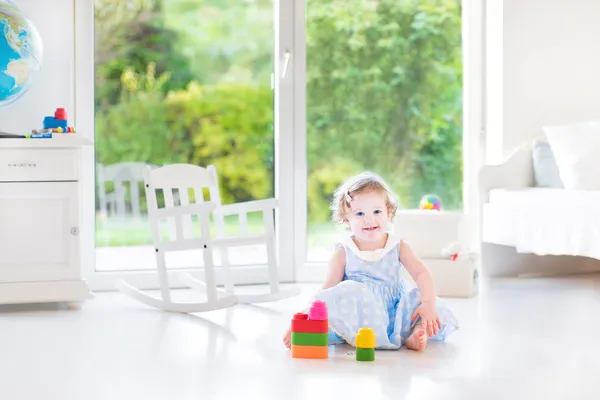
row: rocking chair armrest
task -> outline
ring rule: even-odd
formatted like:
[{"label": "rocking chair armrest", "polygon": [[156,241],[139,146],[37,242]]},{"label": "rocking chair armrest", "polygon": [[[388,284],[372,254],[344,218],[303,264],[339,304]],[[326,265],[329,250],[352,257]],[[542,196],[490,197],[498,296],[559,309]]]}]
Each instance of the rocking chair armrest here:
[{"label": "rocking chair armrest", "polygon": [[273,210],[278,207],[278,200],[273,198],[272,199],[258,200],[244,202],[225,205],[220,206],[215,209],[215,214],[228,215],[232,215],[236,214],[260,211],[269,211]]}]

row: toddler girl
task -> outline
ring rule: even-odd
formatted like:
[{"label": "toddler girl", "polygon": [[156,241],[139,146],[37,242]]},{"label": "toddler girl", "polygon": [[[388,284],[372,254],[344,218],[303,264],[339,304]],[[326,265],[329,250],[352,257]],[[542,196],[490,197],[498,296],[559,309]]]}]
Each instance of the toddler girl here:
[{"label": "toddler girl", "polygon": [[[410,349],[420,351],[426,347],[428,340],[445,340],[448,335],[459,327],[452,312],[440,304],[436,297],[433,281],[427,268],[412,251],[408,244],[387,230],[398,208],[395,196],[380,177],[371,173],[362,173],[352,178],[336,190],[332,207],[334,220],[346,225],[351,234],[337,244],[329,263],[327,278],[321,290],[314,297],[327,303],[330,328],[329,335],[329,344],[346,343],[356,346],[355,338],[359,329],[365,327],[372,328],[376,336],[376,349],[397,349],[404,345]],[[406,269],[419,288],[412,288],[401,276],[402,267]],[[283,342],[289,349],[291,333],[288,329]]]}]

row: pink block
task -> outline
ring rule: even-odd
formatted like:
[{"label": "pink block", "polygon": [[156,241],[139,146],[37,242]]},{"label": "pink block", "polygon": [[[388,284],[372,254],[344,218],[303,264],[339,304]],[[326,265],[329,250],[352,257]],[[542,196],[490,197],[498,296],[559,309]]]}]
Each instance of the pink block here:
[{"label": "pink block", "polygon": [[328,315],[326,303],[318,300],[313,302],[311,307],[310,307],[308,315],[310,320],[326,320],[328,319]]}]

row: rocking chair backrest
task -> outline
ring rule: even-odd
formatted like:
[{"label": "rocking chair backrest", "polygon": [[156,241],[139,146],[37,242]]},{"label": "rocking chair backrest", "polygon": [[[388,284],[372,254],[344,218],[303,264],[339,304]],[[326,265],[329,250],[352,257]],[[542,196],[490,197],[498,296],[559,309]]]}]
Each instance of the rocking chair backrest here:
[{"label": "rocking chair backrest", "polygon": [[[201,237],[206,238],[210,235],[210,228],[209,213],[221,204],[215,167],[211,165],[205,168],[188,164],[173,164],[154,169],[146,169],[144,178],[148,207],[148,212],[155,243],[164,241],[159,228],[158,219],[167,219],[170,226],[169,235],[169,241],[178,241],[191,238],[193,234],[193,215],[198,215]],[[162,191],[164,199],[164,209],[159,207],[157,191]],[[210,197],[209,202],[204,199],[203,188],[208,188]],[[170,212],[166,215],[166,209],[179,208],[178,212]],[[190,190],[195,202],[190,201]],[[206,226],[203,222],[205,218]]]}]

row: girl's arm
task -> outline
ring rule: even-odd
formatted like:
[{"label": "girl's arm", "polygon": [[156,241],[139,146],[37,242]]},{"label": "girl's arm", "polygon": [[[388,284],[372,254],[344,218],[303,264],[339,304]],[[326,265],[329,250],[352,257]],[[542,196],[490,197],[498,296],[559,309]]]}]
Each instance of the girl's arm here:
[{"label": "girl's arm", "polygon": [[432,277],[428,269],[412,250],[406,242],[402,240],[400,243],[400,256],[399,258],[401,262],[407,270],[417,285],[421,294],[421,303],[428,303],[435,305],[436,296],[435,293],[435,289]]},{"label": "girl's arm", "polygon": [[335,251],[329,261],[327,278],[326,279],[321,290],[324,290],[334,286],[341,282],[343,279],[345,270],[346,260],[344,248],[340,246]]}]

